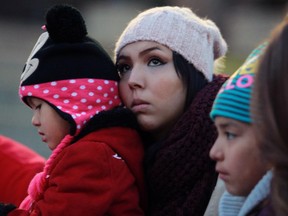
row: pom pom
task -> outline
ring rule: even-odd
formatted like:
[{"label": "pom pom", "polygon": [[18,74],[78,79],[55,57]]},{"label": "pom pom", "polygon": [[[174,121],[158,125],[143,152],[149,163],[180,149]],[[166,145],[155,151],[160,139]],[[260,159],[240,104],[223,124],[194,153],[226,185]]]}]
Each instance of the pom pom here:
[{"label": "pom pom", "polygon": [[50,38],[56,42],[66,42],[70,43],[81,42],[86,35],[87,35],[87,31],[86,27],[85,22],[81,14],[76,8],[66,5],[56,5],[49,10],[46,15],[46,27],[49,34]]}]

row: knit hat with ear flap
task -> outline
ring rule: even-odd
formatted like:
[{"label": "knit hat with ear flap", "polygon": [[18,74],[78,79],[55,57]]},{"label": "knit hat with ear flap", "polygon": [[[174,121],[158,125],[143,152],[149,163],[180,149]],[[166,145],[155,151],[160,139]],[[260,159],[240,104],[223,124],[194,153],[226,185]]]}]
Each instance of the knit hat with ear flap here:
[{"label": "knit hat with ear flap", "polygon": [[195,66],[198,70],[204,74],[208,81],[212,80],[214,64],[214,61],[225,54],[227,50],[227,45],[215,23],[207,19],[202,19],[192,12],[189,8],[179,7],[164,6],[162,7],[156,7],[145,11],[140,14],[130,22],[116,43],[115,54],[116,62],[120,51],[124,47],[129,44],[138,41],[153,41],[159,43],[168,47],[172,50],[182,55],[187,61]]},{"label": "knit hat with ear flap", "polygon": [[46,26],[47,32],[41,34],[32,51],[27,61],[22,74],[19,92],[21,98],[26,104],[26,97],[31,96],[46,100],[65,120],[69,121],[72,126],[71,135],[76,135],[88,120],[101,111],[108,110],[120,105],[117,83],[119,78],[115,67],[112,60],[98,42],[88,37],[85,23],[79,11],[71,6],[63,5],[56,5],[47,12],[46,19]]},{"label": "knit hat with ear flap", "polygon": [[255,73],[257,70],[258,63],[261,55],[268,43],[264,43],[255,49],[248,57],[242,66],[224,83],[216,97],[213,104],[212,109],[210,113],[210,117],[214,120],[218,116],[234,119],[246,123],[252,123],[250,104],[251,97],[254,80]]},{"label": "knit hat with ear flap", "polygon": [[47,31],[41,35],[33,49],[26,63],[21,78],[19,93],[22,100],[27,104],[27,97],[36,97],[46,101],[65,119],[71,124],[72,131],[62,139],[46,162],[43,172],[39,173],[32,179],[28,188],[28,196],[24,199],[19,208],[27,210],[31,207],[33,202],[43,196],[43,192],[54,160],[64,148],[70,144],[86,123],[95,115],[101,115],[101,111],[109,110],[116,106],[120,105],[117,83],[119,78],[115,67],[112,60],[99,43],[88,37],[86,27],[83,19],[79,11],[71,6],[63,5],[56,5],[49,10],[46,16],[46,27]]}]

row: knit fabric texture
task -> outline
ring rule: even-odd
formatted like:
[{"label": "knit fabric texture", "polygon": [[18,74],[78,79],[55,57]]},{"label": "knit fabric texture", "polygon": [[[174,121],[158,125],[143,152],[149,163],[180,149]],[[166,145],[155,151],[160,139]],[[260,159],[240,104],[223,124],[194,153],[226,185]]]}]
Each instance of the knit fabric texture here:
[{"label": "knit fabric texture", "polygon": [[248,215],[249,212],[260,203],[265,199],[267,198],[270,192],[270,186],[273,174],[272,175],[272,171],[268,171],[257,184],[250,193],[247,197],[234,196],[230,193],[226,192],[222,195],[219,206],[219,215],[224,216],[243,216]]},{"label": "knit fabric texture", "polygon": [[208,81],[212,80],[213,69],[214,65],[214,60],[222,56],[224,56],[227,50],[227,45],[215,23],[207,19],[202,19],[199,17],[188,8],[182,7],[162,6],[164,7],[156,7],[145,11],[141,13],[129,23],[116,43],[115,52],[116,59],[121,49],[128,44],[138,41],[152,41],[157,42],[168,47],[172,50],[182,55],[188,62],[193,64],[198,70],[204,74]]},{"label": "knit fabric texture", "polygon": [[[211,109],[213,101],[222,84],[227,80],[227,77],[216,75],[212,82],[208,83],[195,97],[190,107],[183,115],[176,124],[171,132],[166,139],[161,142],[161,146],[155,157],[145,159],[147,164],[147,160],[152,160],[151,165],[147,168],[147,175],[146,175],[149,191],[149,203],[150,210],[149,215],[156,216],[175,216],[188,215],[199,216],[203,216],[217,181],[217,174],[215,171],[215,163],[209,157],[209,151],[217,136],[216,128],[209,117],[209,113]],[[151,144],[147,151],[156,144]]]},{"label": "knit fabric texture", "polygon": [[220,116],[237,120],[246,123],[251,123],[252,121],[250,107],[251,94],[254,81],[254,77],[261,54],[266,46],[266,42],[258,47],[249,55],[247,59],[244,63],[224,84],[220,90],[216,98],[211,111],[210,115],[213,120],[215,120],[215,117]]}]

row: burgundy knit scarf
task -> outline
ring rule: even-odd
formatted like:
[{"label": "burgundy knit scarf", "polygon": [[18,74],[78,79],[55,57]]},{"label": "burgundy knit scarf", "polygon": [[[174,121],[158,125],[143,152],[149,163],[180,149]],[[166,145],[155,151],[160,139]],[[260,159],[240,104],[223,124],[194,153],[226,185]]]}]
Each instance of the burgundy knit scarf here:
[{"label": "burgundy knit scarf", "polygon": [[215,170],[215,163],[209,157],[209,151],[217,136],[217,132],[215,127],[209,116],[210,111],[215,97],[222,84],[227,80],[226,76],[218,75],[214,77],[213,81],[209,83],[197,94],[190,107],[183,115],[167,138],[160,143],[160,147],[156,154],[152,164],[147,171],[147,179],[149,194],[150,211],[149,215],[158,216],[173,216],[189,215],[192,216],[202,216],[205,211],[216,183],[217,177]]}]

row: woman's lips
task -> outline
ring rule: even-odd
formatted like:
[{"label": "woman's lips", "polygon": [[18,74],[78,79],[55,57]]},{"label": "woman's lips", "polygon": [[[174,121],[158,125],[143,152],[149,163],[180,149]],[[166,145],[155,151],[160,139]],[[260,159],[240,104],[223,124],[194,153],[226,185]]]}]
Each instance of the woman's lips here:
[{"label": "woman's lips", "polygon": [[147,102],[139,99],[135,99],[137,100],[133,100],[131,108],[134,113],[145,112],[147,109],[149,105]]}]

